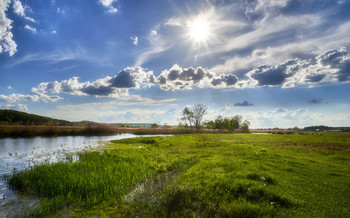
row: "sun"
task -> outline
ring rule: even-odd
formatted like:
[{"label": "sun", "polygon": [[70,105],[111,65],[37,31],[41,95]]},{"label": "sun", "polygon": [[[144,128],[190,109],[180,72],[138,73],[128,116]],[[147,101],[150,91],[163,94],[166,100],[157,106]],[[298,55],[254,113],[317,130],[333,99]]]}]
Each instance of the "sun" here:
[{"label": "sun", "polygon": [[202,42],[207,40],[209,36],[210,32],[209,25],[207,21],[205,19],[201,18],[197,18],[189,22],[188,26],[189,30],[189,34],[192,39],[196,42]]}]

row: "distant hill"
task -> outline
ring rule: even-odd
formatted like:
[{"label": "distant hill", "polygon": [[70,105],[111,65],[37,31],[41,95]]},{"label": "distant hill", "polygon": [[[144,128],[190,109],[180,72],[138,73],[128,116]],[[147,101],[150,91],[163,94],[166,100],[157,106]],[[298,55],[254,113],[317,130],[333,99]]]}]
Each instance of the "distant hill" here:
[{"label": "distant hill", "polygon": [[321,125],[317,125],[319,126],[312,126],[304,127],[303,131],[350,131],[350,127],[332,127]]},{"label": "distant hill", "polygon": [[[7,125],[13,125],[17,124],[22,125],[45,125],[66,126],[71,126],[76,125],[80,123],[76,123],[64,120],[55,119],[43,116],[36,115],[14,110],[9,110],[3,109],[5,110],[0,110],[0,124]],[[81,124],[81,125],[89,122],[84,120]]]},{"label": "distant hill", "polygon": [[125,127],[136,128],[140,128],[151,127],[152,124],[150,123],[111,123],[111,125],[114,125],[120,127]]}]

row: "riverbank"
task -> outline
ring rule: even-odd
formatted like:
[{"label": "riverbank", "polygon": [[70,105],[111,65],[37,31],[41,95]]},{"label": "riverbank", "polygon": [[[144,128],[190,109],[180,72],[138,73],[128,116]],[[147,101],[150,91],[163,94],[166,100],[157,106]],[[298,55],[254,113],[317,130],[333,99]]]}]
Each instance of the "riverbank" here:
[{"label": "riverbank", "polygon": [[[46,136],[91,136],[110,135],[126,133],[130,133],[138,135],[159,135],[161,134],[166,135],[170,134],[174,135],[179,134],[206,133],[228,133],[228,130],[211,130],[205,129],[197,130],[185,129],[181,129],[173,127],[167,128],[132,128],[118,127],[113,125],[105,124],[97,124],[99,125],[79,126],[39,126],[17,125],[0,125],[0,138],[9,137],[23,137]],[[242,130],[236,130],[236,132],[242,132]]]},{"label": "riverbank", "polygon": [[30,212],[37,216],[152,216],[197,216],[201,217],[216,216],[239,216],[254,217],[273,216],[296,217],[349,217],[350,213],[348,206],[350,199],[348,193],[350,185],[350,135],[346,133],[319,135],[278,135],[228,134],[193,134],[164,137],[138,138],[118,140],[104,147],[100,151],[79,153],[79,161],[36,166],[29,170],[15,173],[6,177],[10,185],[18,191],[27,195],[38,195],[41,199],[39,207]]},{"label": "riverbank", "polygon": [[[120,127],[112,125],[106,124],[97,124],[99,125],[79,126],[44,126],[12,125],[0,125],[0,138],[11,137],[23,137],[46,136],[91,136],[112,135],[125,133],[129,133],[137,135],[173,135],[184,134],[207,133],[229,133],[229,131],[224,129],[220,130],[207,129],[203,129],[197,130],[172,127],[164,128],[130,128]],[[300,131],[284,130],[248,130],[248,132],[253,133],[285,134],[296,134]],[[236,129],[234,133],[242,133],[247,131],[240,129]]]}]

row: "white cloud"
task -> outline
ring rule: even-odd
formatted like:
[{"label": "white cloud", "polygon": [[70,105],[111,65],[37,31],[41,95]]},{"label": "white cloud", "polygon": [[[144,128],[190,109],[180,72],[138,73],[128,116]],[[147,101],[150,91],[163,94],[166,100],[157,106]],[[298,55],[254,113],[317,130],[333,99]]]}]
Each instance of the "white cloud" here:
[{"label": "white cloud", "polygon": [[15,110],[24,111],[28,111],[27,105],[23,104],[18,104],[14,105],[12,104],[9,104],[5,105],[0,105],[0,108],[4,109]]},{"label": "white cloud", "polygon": [[14,0],[13,3],[13,7],[14,11],[17,15],[25,17],[23,16],[25,16],[24,9],[21,2],[18,0]]},{"label": "white cloud", "polygon": [[162,72],[157,79],[157,83],[159,84],[161,89],[167,90],[172,89],[170,90],[181,89],[191,89],[193,85],[194,86],[200,87],[204,87],[205,80],[206,81],[208,81],[208,77],[212,77],[212,75],[206,72],[204,69],[200,68],[195,69],[191,67],[189,68],[182,68],[178,65],[176,63],[173,67],[168,70],[166,70],[162,71]]},{"label": "white cloud", "polygon": [[104,61],[96,57],[90,56],[83,48],[79,47],[78,48],[72,49],[53,51],[50,53],[31,53],[27,54],[22,57],[15,60],[6,66],[11,67],[24,63],[38,61],[44,61],[48,64],[55,64],[62,61],[73,60],[88,60],[93,62],[94,61]]},{"label": "white cloud", "polygon": [[78,77],[73,77],[67,80],[64,80],[60,82],[56,81],[40,83],[37,87],[33,87],[32,91],[37,94],[54,93],[54,94],[65,93],[73,95],[89,95],[97,97],[103,97],[124,98],[129,95],[128,90],[131,89],[138,89],[143,88],[150,87],[154,85],[155,78],[152,71],[146,71],[140,67],[127,67],[112,77],[108,76],[91,82],[90,81],[84,82],[79,82]]},{"label": "white cloud", "polygon": [[9,90],[13,88],[9,85],[8,86],[7,88],[9,89]]},{"label": "white cloud", "polygon": [[118,11],[118,10],[114,5],[115,2],[117,2],[117,0],[98,0],[107,10],[108,13],[117,13]]},{"label": "white cloud", "polygon": [[[183,68],[176,64],[169,69],[163,70],[161,74],[156,78],[152,71],[148,71],[140,67],[128,67],[113,76],[108,76],[92,81],[80,82],[78,77],[73,77],[67,80],[47,82],[40,83],[37,87],[33,87],[32,91],[37,94],[44,94],[48,93],[55,94],[65,93],[73,95],[80,95],[100,97],[109,97],[123,99],[129,97],[129,89],[135,89],[148,88],[157,85],[164,90],[175,90],[192,89],[193,87],[222,89],[223,88],[253,88],[262,86],[266,86],[270,87],[277,86],[284,88],[291,88],[299,85],[312,87],[323,83],[336,82],[350,82],[350,53],[343,47],[338,50],[330,50],[322,53],[313,58],[304,60],[298,59],[291,59],[275,65],[260,65],[245,74],[245,78],[240,78],[236,75],[232,73],[220,74],[215,74],[202,67],[193,68],[195,67]],[[247,101],[243,101],[243,103],[237,103],[236,106],[252,106],[253,104]]]},{"label": "white cloud", "polygon": [[[242,73],[260,65],[277,65],[287,60],[298,58],[305,60],[309,57],[319,54],[323,51],[350,45],[349,31],[350,27],[350,22],[346,20],[332,24],[328,18],[335,11],[340,10],[336,3],[331,1],[323,1],[319,5],[314,1],[306,2],[307,12],[298,4],[293,5],[293,1],[284,0],[278,1],[256,0],[254,1],[236,1],[235,3],[218,6],[209,5],[195,14],[186,11],[187,16],[181,16],[171,17],[161,22],[151,29],[148,37],[149,47],[138,55],[134,66],[140,66],[162,54],[169,50],[174,51],[180,46],[186,50],[182,53],[188,58],[194,58],[192,54],[194,43],[188,38],[188,22],[197,18],[205,20],[210,33],[208,39],[200,45],[194,45],[201,47],[196,54],[199,60],[203,59],[208,60],[219,59],[213,63],[208,62],[209,71],[217,74]],[[241,16],[243,8],[247,17]]]},{"label": "white cloud", "polygon": [[151,36],[157,36],[158,34],[156,30],[152,30],[151,32]]},{"label": "white cloud", "polygon": [[37,102],[40,100],[43,102],[55,102],[62,99],[61,97],[57,96],[51,96],[41,93],[34,95],[26,95],[14,93],[8,96],[6,95],[0,95],[0,102],[4,102],[13,103],[19,101],[30,101]]},{"label": "white cloud", "polygon": [[28,25],[27,26],[26,24],[24,28],[34,33],[38,32],[37,31],[35,27],[32,27]]},{"label": "white cloud", "polygon": [[[225,7],[219,8],[215,8],[214,6],[208,5],[205,10],[198,14],[193,14],[193,11],[187,11],[181,14],[189,14],[186,16],[184,15],[167,18],[151,29],[148,39],[150,46],[138,56],[134,66],[140,66],[148,61],[157,57],[162,53],[171,49],[176,49],[179,45],[183,46],[184,45],[188,46],[188,51],[183,52],[193,51],[194,47],[199,46],[191,37],[191,23],[195,20],[203,20],[208,27],[208,40],[205,41],[204,46],[201,46],[202,51],[201,55],[215,48],[215,47],[223,45],[225,43],[222,39],[222,37],[229,28],[229,32],[234,34],[242,30],[245,24],[241,20],[243,19],[236,19],[235,12],[238,11],[235,3],[230,6],[226,5]],[[225,14],[234,19],[229,20],[224,18]]]},{"label": "white cloud", "polygon": [[[210,68],[211,71],[218,73],[236,72],[240,70],[249,70],[258,65],[275,65],[289,59],[301,58],[318,54],[323,51],[350,45],[350,38],[348,37],[350,28],[350,23],[347,19],[335,22],[332,22],[335,12],[339,12],[339,17],[347,13],[348,4],[344,7],[337,5],[336,1],[305,1],[301,3],[298,1],[289,1],[285,0],[281,1],[255,0],[253,1],[245,1],[246,7],[246,15],[250,22],[244,23],[245,29],[238,34],[231,33],[225,29],[218,29],[220,32],[222,43],[209,49],[205,55],[213,55],[221,57],[223,61],[219,64]],[[218,14],[224,14],[224,18],[230,17],[223,9],[217,8]]]},{"label": "white cloud", "polygon": [[51,31],[52,34],[56,34],[57,33],[56,30]]},{"label": "white cloud", "polygon": [[130,37],[130,38],[133,42],[133,43],[136,47],[138,44],[138,37],[136,36],[134,37]]},{"label": "white cloud", "polygon": [[0,95],[0,102],[7,102],[12,103],[17,101],[21,101],[24,100],[37,102],[40,99],[38,95],[25,95],[13,93],[14,94],[12,94],[8,96],[4,95]]},{"label": "white cloud", "polygon": [[346,83],[350,82],[350,54],[345,47],[343,47],[337,50],[335,49],[323,52],[315,57],[306,60],[296,59],[287,60],[282,63],[274,65],[261,65],[256,67],[244,75],[249,79],[247,80],[242,80],[237,83],[237,88],[253,88],[259,86],[280,86],[283,88],[292,88],[296,86],[304,85],[310,87],[320,85],[324,83],[335,82],[339,82]]},{"label": "white cloud", "polygon": [[36,21],[32,18],[27,16],[26,17],[25,10],[27,7],[28,6],[24,7],[23,7],[22,3],[18,0],[14,0],[13,3],[13,9],[16,14],[20,16],[29,21],[36,23],[38,21]]},{"label": "white cloud", "polygon": [[[147,39],[150,45],[149,48],[145,49],[142,53],[137,56],[134,66],[141,66],[148,61],[154,58],[158,57],[158,55],[172,47],[174,43],[175,42],[167,39],[169,38],[158,34],[150,34],[150,35]],[[157,32],[156,30],[153,31]]]},{"label": "white cloud", "polygon": [[11,31],[12,27],[11,25],[12,21],[13,20],[8,19],[6,15],[6,10],[7,12],[11,0],[1,0],[0,3],[0,25],[0,53],[5,52],[9,53],[10,57],[11,56],[15,54],[17,50],[17,45],[15,41],[13,39],[13,35]]},{"label": "white cloud", "polygon": [[233,74],[222,74],[218,76],[215,76],[210,72],[206,69],[202,67],[192,68],[194,67],[185,68],[181,68],[179,65],[175,64],[168,70],[163,70],[161,74],[157,78],[156,82],[160,87],[161,89],[166,90],[175,90],[190,89],[194,86],[201,88],[207,87],[214,88],[220,88],[235,87],[238,80],[237,76]]}]

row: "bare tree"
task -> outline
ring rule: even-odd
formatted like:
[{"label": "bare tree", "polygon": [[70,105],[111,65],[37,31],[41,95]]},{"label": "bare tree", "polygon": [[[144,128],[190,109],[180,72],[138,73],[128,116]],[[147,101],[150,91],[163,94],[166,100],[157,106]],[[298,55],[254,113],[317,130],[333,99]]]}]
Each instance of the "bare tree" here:
[{"label": "bare tree", "polygon": [[192,110],[193,118],[195,129],[199,129],[204,115],[207,113],[208,106],[206,106],[201,104],[197,104],[193,106],[192,105]]},{"label": "bare tree", "polygon": [[195,129],[199,129],[204,115],[206,114],[208,107],[204,105],[200,104],[193,105],[191,109],[186,107],[182,112],[181,125],[185,127],[185,128],[189,126],[192,130],[193,126]]}]

